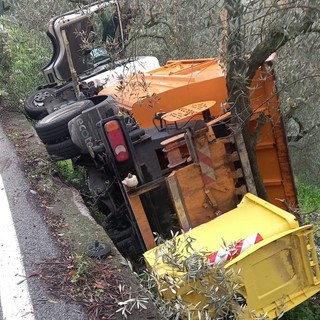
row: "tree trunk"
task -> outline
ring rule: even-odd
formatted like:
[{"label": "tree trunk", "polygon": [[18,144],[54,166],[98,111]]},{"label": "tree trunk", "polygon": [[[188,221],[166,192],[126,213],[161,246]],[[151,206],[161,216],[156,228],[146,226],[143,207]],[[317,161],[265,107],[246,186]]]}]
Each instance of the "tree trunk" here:
[{"label": "tree trunk", "polygon": [[268,200],[268,196],[258,165],[256,155],[256,138],[249,132],[248,127],[249,126],[244,126],[242,130],[242,132],[244,139],[252,172],[258,196],[263,199]]},{"label": "tree trunk", "polygon": [[250,104],[250,97],[249,87],[251,83],[251,79],[246,77],[248,70],[248,64],[244,57],[243,36],[241,32],[243,7],[241,1],[242,0],[226,0],[226,10],[227,14],[225,14],[227,22],[227,45],[225,46],[227,51],[227,72],[226,77],[228,96],[228,102],[230,106],[232,115],[232,123],[237,123],[241,129],[247,151],[253,177],[258,196],[266,200],[267,200],[267,193],[258,167],[256,155],[256,135],[249,132],[249,127],[252,111]]},{"label": "tree trunk", "polygon": [[249,91],[249,81],[243,79],[238,76],[246,67],[246,61],[239,59],[235,59],[229,66],[226,79],[228,94],[228,102],[229,102],[232,114],[232,123],[240,124],[240,126],[246,147],[247,152],[258,196],[266,200],[267,200],[267,193],[258,167],[256,155],[256,132],[251,133],[249,129],[250,120],[252,115],[252,110],[250,106]]}]

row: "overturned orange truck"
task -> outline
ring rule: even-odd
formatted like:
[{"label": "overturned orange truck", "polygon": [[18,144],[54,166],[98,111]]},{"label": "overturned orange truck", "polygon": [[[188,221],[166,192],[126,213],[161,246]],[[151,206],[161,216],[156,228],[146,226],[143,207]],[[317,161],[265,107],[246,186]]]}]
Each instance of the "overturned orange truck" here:
[{"label": "overturned orange truck", "polygon": [[[86,39],[99,33],[95,28],[101,26],[100,17],[111,25],[117,21],[106,37],[123,43],[125,35],[115,29],[122,30],[121,15],[117,1],[95,3],[50,19],[48,33],[53,45],[53,58],[43,70],[47,83],[25,99],[25,113],[36,121],[35,130],[53,160],[71,159],[87,168],[88,184],[93,200],[105,217],[103,226],[118,249],[126,258],[139,259],[144,254],[148,267],[161,276],[168,269],[163,261],[157,261],[155,232],[168,240],[172,233],[182,229],[195,238],[198,247],[206,247],[210,254],[218,252],[221,237],[229,243],[247,241],[256,235],[260,240],[227,262],[224,268],[232,268],[241,274],[241,295],[249,311],[255,310],[257,316],[265,313],[271,318],[276,317],[276,310],[281,306],[287,311],[319,291],[320,277],[312,226],[299,227],[298,218],[287,211],[298,207],[284,131],[279,110],[272,61],[266,61],[257,72],[251,86],[250,102],[253,113],[250,120],[251,131],[255,132],[261,113],[266,120],[259,134],[256,152],[259,167],[271,204],[256,197],[255,185],[240,127],[231,124],[230,107],[226,104],[227,96],[223,66],[215,59],[170,61],[160,69],[156,57],[140,57],[112,62],[106,48],[83,49],[83,37],[74,37],[80,30],[87,30]],[[211,305],[203,295],[190,294],[188,286],[182,286],[177,294],[189,304],[191,309],[197,305],[211,313]],[[183,280],[184,275],[172,272],[169,276]],[[177,297],[164,294],[164,299],[173,299]],[[119,32],[122,39],[114,39]],[[88,19],[96,13],[96,19]]]},{"label": "overturned orange truck", "polygon": [[[240,128],[230,124],[231,115],[226,104],[227,95],[224,73],[219,61],[212,59],[196,60],[170,61],[164,66],[142,75],[135,75],[125,84],[105,88],[101,93],[114,94],[122,109],[132,114],[138,124],[148,132],[148,128],[155,127],[158,133],[181,131],[164,138],[160,143],[162,149],[155,151],[163,169],[163,177],[172,203],[177,225],[195,239],[198,249],[204,248],[210,252],[218,252],[223,240],[229,243],[244,241],[257,234],[262,239],[226,262],[226,268],[231,268],[241,274],[240,291],[247,307],[256,316],[266,315],[271,319],[299,304],[320,290],[320,274],[315,245],[313,239],[313,226],[300,227],[294,212],[288,213],[292,208],[297,209],[297,201],[275,83],[272,61],[267,61],[258,71],[252,83],[250,100],[253,113],[250,123],[251,130],[255,130],[259,116],[262,112],[267,119],[259,135],[256,151],[259,167],[271,204],[251,194],[255,189]],[[176,270],[158,258],[159,247],[155,248],[154,232],[158,232],[150,221],[150,214],[143,198],[151,192],[161,192],[159,181],[155,180],[150,183],[125,186],[126,194],[145,245],[148,250],[144,255],[148,266],[159,278],[166,276],[178,280],[178,290],[173,292],[159,284],[159,289],[165,299],[182,299],[191,310],[207,309],[210,315],[210,299],[201,293],[201,285],[185,279],[186,275]],[[159,207],[157,214],[161,216],[163,211]],[[188,258],[188,252],[181,252]]]},{"label": "overturned orange truck", "polygon": [[[226,85],[223,67],[217,59],[169,61],[165,66],[143,73],[136,73],[110,84],[106,81],[99,95],[59,103],[51,97],[47,115],[36,124],[36,131],[45,144],[50,155],[56,159],[74,158],[78,164],[86,166],[88,173],[88,184],[94,198],[105,218],[103,225],[108,234],[123,255],[137,260],[144,253],[148,267],[160,275],[167,270],[165,263],[157,261],[155,233],[169,239],[172,233],[182,229],[195,238],[199,247],[205,247],[213,253],[219,249],[221,238],[230,243],[245,240],[256,234],[261,235],[261,240],[229,261],[225,266],[240,272],[242,277],[241,294],[249,310],[255,310],[257,316],[265,313],[271,318],[275,317],[280,305],[287,311],[320,291],[320,277],[312,226],[299,227],[298,218],[293,214],[298,206],[283,125],[279,108],[272,61],[267,61],[257,72],[251,84],[250,101],[253,113],[250,120],[250,128],[254,133],[261,113],[266,119],[259,135],[256,150],[258,164],[268,196],[269,203],[254,196],[256,192],[245,146],[240,127],[231,124],[230,108],[226,103],[227,98]],[[177,294],[188,302],[205,308],[208,304],[202,295],[189,296],[187,287],[183,287]],[[184,277],[173,272],[172,277]],[[174,298],[163,293],[165,299]]]},{"label": "overturned orange truck", "polygon": [[[194,200],[189,201],[187,194],[191,195],[204,203],[211,198],[213,204],[217,203],[217,210],[224,212],[234,207],[240,201],[238,196],[249,191],[255,193],[251,182],[250,172],[244,171],[243,164],[247,161],[240,128],[232,128],[230,122],[231,114],[228,110],[226,84],[223,68],[218,60],[212,59],[170,61],[164,66],[147,73],[134,76],[121,86],[118,84],[108,87],[100,92],[114,95],[122,107],[130,112],[141,127],[145,128],[156,126],[159,131],[173,130],[185,126],[181,122],[203,120],[206,126],[201,137],[206,136],[206,145],[201,153],[206,152],[207,158],[201,161],[199,147],[196,143],[193,150],[188,150],[187,154],[183,154],[188,144],[188,135],[178,135],[162,142],[163,150],[169,162],[168,166],[174,171],[169,178],[178,182],[185,207],[185,212],[192,211],[191,223],[190,228],[213,218],[212,208],[208,207],[204,213],[205,206],[197,209],[193,208]],[[259,69],[251,85],[251,105],[253,112],[251,120],[251,127],[254,131],[260,113],[264,114],[267,119],[259,135],[256,151],[259,167],[268,195],[270,202],[284,209],[297,208],[297,201],[284,130],[280,112],[272,65],[272,61],[267,61],[263,67]],[[210,186],[206,181],[208,174],[212,178]],[[178,159],[173,158],[178,155]]]}]

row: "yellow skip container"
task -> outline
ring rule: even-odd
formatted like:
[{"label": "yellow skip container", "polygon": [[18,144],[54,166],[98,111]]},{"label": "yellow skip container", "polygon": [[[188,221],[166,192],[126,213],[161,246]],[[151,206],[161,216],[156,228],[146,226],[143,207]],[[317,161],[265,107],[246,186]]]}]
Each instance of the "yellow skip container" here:
[{"label": "yellow skip container", "polygon": [[[248,310],[258,316],[267,314],[269,318],[275,318],[280,310],[286,312],[309,298],[320,291],[320,271],[313,236],[313,225],[308,225],[301,228],[293,215],[253,195],[248,193],[244,197],[239,205],[234,209],[207,223],[201,225],[189,231],[187,235],[195,239],[193,247],[211,253],[221,250],[222,243],[236,243],[255,234],[259,234],[264,239],[251,246],[225,264],[225,268],[240,274],[238,281],[241,294],[245,300]],[[183,280],[184,274],[176,271],[170,266],[156,258],[162,245],[148,251],[144,255],[148,267],[159,277],[163,275],[171,276],[176,279],[181,279],[181,285],[176,292],[169,290],[161,292],[165,300],[173,299],[177,296],[194,305],[201,301],[204,306],[207,302],[206,298],[199,293],[194,292],[190,293],[190,287]],[[176,241],[185,235],[181,235],[171,241]],[[180,252],[187,258],[188,252]]]}]

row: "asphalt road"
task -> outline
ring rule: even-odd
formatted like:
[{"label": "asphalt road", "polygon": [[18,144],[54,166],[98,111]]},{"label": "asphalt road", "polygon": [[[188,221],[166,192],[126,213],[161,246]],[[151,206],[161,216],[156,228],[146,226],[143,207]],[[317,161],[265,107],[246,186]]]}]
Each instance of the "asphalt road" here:
[{"label": "asphalt road", "polygon": [[37,207],[36,195],[31,191],[24,174],[19,165],[19,160],[0,126],[0,256],[0,320],[78,320],[87,319],[86,315],[78,305],[67,303],[48,296],[39,277],[27,277],[39,271],[38,263],[47,259],[59,257],[60,253],[41,217],[41,208]]}]

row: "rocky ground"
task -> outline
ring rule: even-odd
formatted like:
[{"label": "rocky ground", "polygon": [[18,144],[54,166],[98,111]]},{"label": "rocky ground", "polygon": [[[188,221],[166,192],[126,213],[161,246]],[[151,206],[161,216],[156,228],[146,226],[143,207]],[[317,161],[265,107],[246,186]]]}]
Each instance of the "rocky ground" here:
[{"label": "rocky ground", "polygon": [[[31,124],[22,113],[8,111],[5,107],[0,107],[0,121],[18,156],[30,184],[30,192],[38,195],[38,199],[44,220],[45,220],[61,250],[61,257],[57,260],[44,262],[39,269],[39,274],[31,276],[41,277],[46,288],[53,296],[75,301],[83,305],[87,310],[90,319],[123,319],[126,315],[130,319],[161,319],[152,303],[150,295],[142,288],[126,262],[113,245],[103,229],[93,220],[78,191],[63,182],[54,166],[47,156],[45,148],[38,138]],[[111,246],[111,253],[103,260],[94,260],[87,257],[85,253],[88,243],[92,243],[97,240]]]}]

